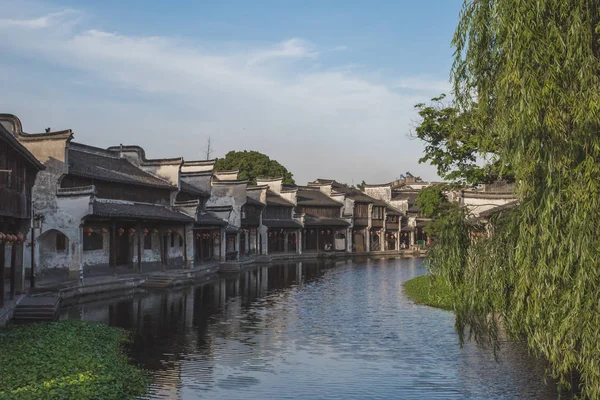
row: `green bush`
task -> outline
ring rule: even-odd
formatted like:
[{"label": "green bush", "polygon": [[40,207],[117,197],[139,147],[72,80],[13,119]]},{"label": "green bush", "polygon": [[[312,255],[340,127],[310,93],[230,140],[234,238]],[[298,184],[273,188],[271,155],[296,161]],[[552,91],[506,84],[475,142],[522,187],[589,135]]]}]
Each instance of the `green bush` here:
[{"label": "green bush", "polygon": [[142,369],[130,364],[122,349],[129,339],[126,331],[96,323],[70,320],[56,322],[11,326],[0,330],[0,399],[124,399],[133,398],[144,393],[148,383],[148,378]]},{"label": "green bush", "polygon": [[406,294],[410,298],[416,303],[449,310],[453,310],[453,306],[450,287],[441,277],[434,277],[428,274],[414,278],[405,282],[403,286]]}]

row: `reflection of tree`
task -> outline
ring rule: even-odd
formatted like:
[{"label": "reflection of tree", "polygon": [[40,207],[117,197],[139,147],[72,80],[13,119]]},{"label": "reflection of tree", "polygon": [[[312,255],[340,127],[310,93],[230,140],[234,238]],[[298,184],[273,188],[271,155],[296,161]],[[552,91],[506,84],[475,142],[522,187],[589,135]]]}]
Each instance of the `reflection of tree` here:
[{"label": "reflection of tree", "polygon": [[182,376],[186,376],[186,383],[207,389],[215,384],[215,352],[226,356],[219,359],[218,364],[237,369],[244,369],[260,360],[275,359],[284,354],[289,345],[281,334],[289,330],[291,324],[296,322],[297,310],[288,307],[293,292],[287,289],[291,286],[306,281],[310,282],[320,278],[327,268],[317,263],[285,263],[248,269],[237,275],[222,277],[196,286],[164,290],[149,290],[122,298],[103,302],[85,304],[85,314],[82,306],[77,306],[76,312],[66,309],[65,314],[74,318],[83,317],[128,329],[133,332],[133,342],[130,350],[134,360],[150,370],[156,380],[153,387],[158,395],[170,398],[179,398]]}]

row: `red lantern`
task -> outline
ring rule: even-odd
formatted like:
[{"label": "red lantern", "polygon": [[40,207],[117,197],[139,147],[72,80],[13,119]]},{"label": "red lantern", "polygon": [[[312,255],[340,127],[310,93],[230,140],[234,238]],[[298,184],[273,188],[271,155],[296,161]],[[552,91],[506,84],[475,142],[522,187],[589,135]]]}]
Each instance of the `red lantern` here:
[{"label": "red lantern", "polygon": [[106,234],[104,233],[108,233],[108,229],[104,228],[101,228],[101,233]]},{"label": "red lantern", "polygon": [[128,231],[131,237],[135,232],[136,232],[134,228],[130,228]]},{"label": "red lantern", "polygon": [[90,227],[86,229],[86,232],[87,236],[91,236],[91,234],[95,231]]},{"label": "red lantern", "polygon": [[19,243],[23,243],[24,241],[24,236],[20,231],[17,236],[17,240]]},{"label": "red lantern", "polygon": [[170,235],[172,234],[172,230],[170,229],[169,228],[167,232],[169,236]]},{"label": "red lantern", "polygon": [[328,229],[327,232],[329,234],[332,232]]},{"label": "red lantern", "polygon": [[152,232],[153,234],[157,234],[159,232],[158,229],[154,228]]},{"label": "red lantern", "polygon": [[143,232],[144,236],[147,236],[149,232],[149,230],[147,229],[143,229]]},{"label": "red lantern", "polygon": [[5,236],[4,233],[0,232],[0,243],[4,241],[5,240]]},{"label": "red lantern", "polygon": [[120,228],[118,232],[119,232],[119,236],[124,235],[122,234],[126,231],[122,228]]},{"label": "red lantern", "polygon": [[319,232],[322,234],[324,234],[324,231],[322,230]]}]

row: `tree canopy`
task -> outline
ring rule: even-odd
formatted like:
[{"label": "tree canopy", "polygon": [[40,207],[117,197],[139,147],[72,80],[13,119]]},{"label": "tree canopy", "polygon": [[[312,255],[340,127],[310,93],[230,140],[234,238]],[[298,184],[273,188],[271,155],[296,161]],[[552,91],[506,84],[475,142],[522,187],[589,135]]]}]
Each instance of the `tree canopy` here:
[{"label": "tree canopy", "polygon": [[499,179],[512,180],[511,168],[499,159],[497,152],[497,142],[476,128],[471,119],[471,111],[461,110],[454,102],[445,102],[446,94],[431,99],[430,104],[420,103],[415,106],[421,119],[414,130],[414,136],[426,143],[424,155],[419,161],[421,163],[428,162],[437,168],[438,175],[442,178],[462,184],[472,185],[482,183],[490,183]]},{"label": "tree canopy", "polygon": [[470,114],[469,122],[479,134],[496,142],[498,159],[512,167],[520,206],[492,223],[489,237],[475,236],[477,226],[468,221],[460,209],[445,215],[429,255],[429,262],[432,272],[446,277],[453,287],[457,330],[461,336],[467,327],[477,340],[497,344],[498,320],[502,320],[503,329],[513,337],[525,338],[531,350],[549,361],[550,372],[563,385],[569,385],[571,376],[577,376],[581,398],[600,398],[600,266],[600,237],[598,233],[600,218],[600,0],[573,1],[555,0],[466,0],[454,38],[455,59],[452,71],[456,108]]},{"label": "tree canopy", "polygon": [[445,185],[435,185],[424,188],[420,191],[415,203],[419,208],[419,213],[424,216],[430,218],[439,217],[446,209],[450,203],[444,194]]},{"label": "tree canopy", "polygon": [[285,167],[275,160],[270,159],[267,155],[256,151],[229,151],[225,157],[217,160],[215,166],[215,170],[239,170],[238,178],[241,180],[248,180],[250,184],[256,184],[256,177],[283,177],[283,184],[290,185],[295,185],[292,173],[288,171]]}]

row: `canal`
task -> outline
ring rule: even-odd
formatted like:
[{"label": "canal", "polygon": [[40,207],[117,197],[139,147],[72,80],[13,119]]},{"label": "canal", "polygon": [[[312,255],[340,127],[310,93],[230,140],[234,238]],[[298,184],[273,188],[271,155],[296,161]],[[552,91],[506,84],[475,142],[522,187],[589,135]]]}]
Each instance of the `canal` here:
[{"label": "canal", "polygon": [[331,263],[290,263],[252,268],[234,276],[226,276],[194,286],[171,289],[154,289],[108,301],[74,305],[63,309],[61,317],[97,321],[131,330],[135,336],[131,350],[134,360],[150,371],[154,379],[147,398],[184,399],[428,399],[496,398],[533,399],[557,398],[553,383],[544,384],[544,366],[529,356],[523,346],[513,343],[503,343],[497,362],[492,351],[468,343],[461,349],[453,326],[454,318],[451,312],[413,304],[403,293],[402,282],[426,272],[419,259],[350,261]]}]

